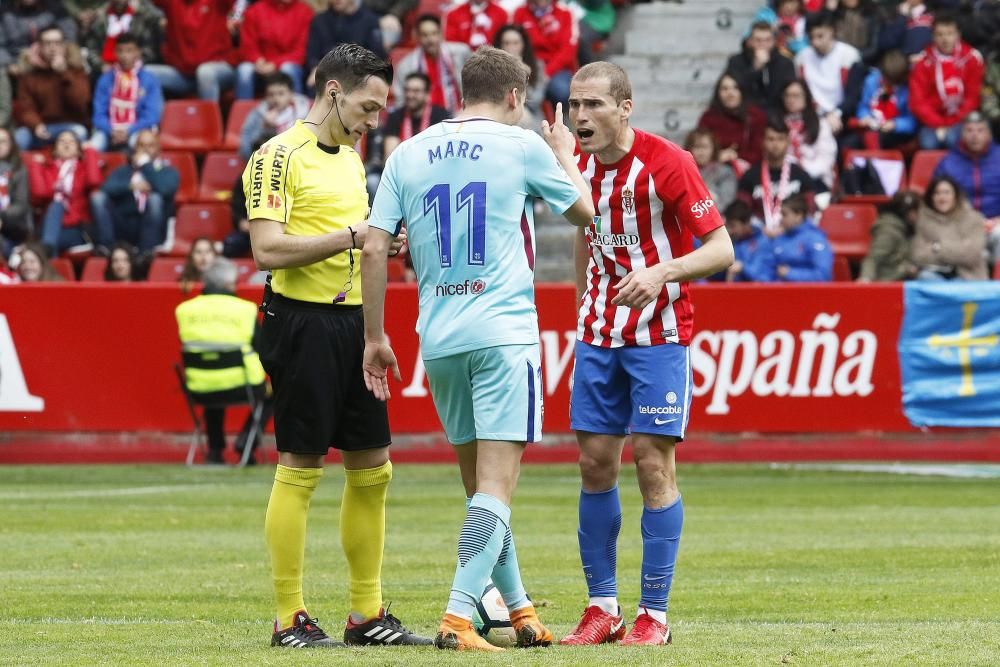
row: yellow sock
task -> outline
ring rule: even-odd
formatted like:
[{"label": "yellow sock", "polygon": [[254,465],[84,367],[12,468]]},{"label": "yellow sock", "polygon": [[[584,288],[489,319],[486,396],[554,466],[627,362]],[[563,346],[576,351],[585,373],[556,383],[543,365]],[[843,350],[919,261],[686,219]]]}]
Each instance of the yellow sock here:
[{"label": "yellow sock", "polygon": [[291,627],[295,612],[305,609],[302,588],[307,515],[312,494],[323,473],[323,468],[292,468],[278,465],[265,519],[265,538],[270,555],[277,606],[277,619],[281,629]]},{"label": "yellow sock", "polygon": [[392,462],[387,462],[376,468],[356,470],[345,470],[346,478],[341,509],[340,527],[342,544],[348,564],[350,576],[351,611],[369,620],[379,614],[382,604],[380,575],[383,555],[385,524],[385,503],[388,485],[392,475]]}]

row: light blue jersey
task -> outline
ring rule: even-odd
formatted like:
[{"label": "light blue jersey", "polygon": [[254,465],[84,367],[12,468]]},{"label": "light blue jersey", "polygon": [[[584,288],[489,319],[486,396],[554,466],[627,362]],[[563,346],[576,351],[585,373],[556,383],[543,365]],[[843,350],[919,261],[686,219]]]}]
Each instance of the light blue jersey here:
[{"label": "light blue jersey", "polygon": [[433,359],[500,345],[538,343],[538,329],[533,287],[534,250],[533,197],[543,198],[556,213],[562,214],[581,196],[542,139],[532,132],[484,118],[444,121],[400,144],[387,161],[368,224],[396,235],[405,220],[409,247],[418,281],[419,297],[418,331],[423,359]]}]

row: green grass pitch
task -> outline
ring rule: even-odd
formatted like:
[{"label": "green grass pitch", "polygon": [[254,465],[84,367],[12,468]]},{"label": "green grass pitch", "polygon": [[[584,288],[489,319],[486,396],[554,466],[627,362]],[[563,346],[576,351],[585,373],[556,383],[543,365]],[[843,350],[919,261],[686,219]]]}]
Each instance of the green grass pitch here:
[{"label": "green grass pitch", "polygon": [[[735,466],[681,466],[686,518],[670,609],[675,645],[643,650],[613,647],[511,651],[495,656],[444,653],[433,649],[347,649],[340,651],[289,651],[269,648],[272,601],[261,525],[274,469],[210,470],[165,466],[0,467],[0,665],[255,665],[259,664],[444,665],[668,665],[1000,664],[1000,481]],[[446,601],[464,503],[455,467],[398,465],[389,498],[383,593],[410,628],[432,634]],[[559,637],[572,629],[586,601],[576,546],[577,477],[574,466],[526,466],[514,506],[514,526],[524,578],[544,620]],[[329,632],[337,634],[347,613],[346,574],[337,529],[342,473],[332,466],[313,499],[306,562],[306,600]],[[639,501],[633,473],[626,468],[621,483],[625,518],[619,548],[620,593],[629,618],[635,613],[640,562]]]}]

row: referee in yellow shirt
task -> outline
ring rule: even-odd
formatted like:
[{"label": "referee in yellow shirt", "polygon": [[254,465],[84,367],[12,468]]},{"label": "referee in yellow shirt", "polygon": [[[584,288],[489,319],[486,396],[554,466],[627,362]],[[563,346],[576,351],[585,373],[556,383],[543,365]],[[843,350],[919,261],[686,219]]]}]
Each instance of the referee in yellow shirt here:
[{"label": "referee in yellow shirt", "polygon": [[274,388],[275,428],[279,460],[265,520],[265,536],[270,555],[278,609],[271,645],[297,648],[344,646],[321,630],[303,602],[302,579],[307,515],[311,496],[323,473],[323,460],[331,446],[342,451],[346,479],[341,507],[341,540],[349,566],[351,609],[344,634],[345,644],[422,645],[432,640],[414,635],[382,607],[381,584],[386,492],[393,472],[388,455],[390,436],[386,406],[366,390],[361,369],[364,344],[359,268],[360,252],[367,234],[367,194],[363,163],[353,147],[367,131],[374,129],[386,104],[393,66],[362,47],[346,43],[329,52],[316,67],[316,101],[306,118],[266,143],[251,156],[243,176],[253,253],[257,267],[272,271],[264,299],[260,357]]}]

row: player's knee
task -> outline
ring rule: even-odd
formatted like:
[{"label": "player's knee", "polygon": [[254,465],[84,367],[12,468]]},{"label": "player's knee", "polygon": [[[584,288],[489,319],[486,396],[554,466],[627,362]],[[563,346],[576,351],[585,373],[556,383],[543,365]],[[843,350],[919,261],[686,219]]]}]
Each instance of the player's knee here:
[{"label": "player's knee", "polygon": [[654,449],[636,448],[634,452],[634,459],[637,475],[640,480],[647,480],[654,483],[667,482],[674,485],[674,471],[670,461],[660,452]]},{"label": "player's knee", "polygon": [[587,452],[581,452],[579,462],[581,477],[585,488],[589,490],[606,490],[611,488],[617,483],[618,469],[618,462],[613,458],[597,456]]}]

